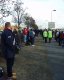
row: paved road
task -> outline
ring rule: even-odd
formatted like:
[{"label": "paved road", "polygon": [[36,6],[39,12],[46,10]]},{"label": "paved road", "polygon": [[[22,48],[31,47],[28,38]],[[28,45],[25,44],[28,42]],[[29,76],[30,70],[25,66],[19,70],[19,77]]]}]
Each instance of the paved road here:
[{"label": "paved road", "polygon": [[44,44],[45,49],[46,48],[48,56],[48,64],[52,74],[52,80],[64,80],[64,48],[60,47],[59,47],[57,43],[56,44],[54,40],[53,39],[52,43],[48,44],[50,43]]}]

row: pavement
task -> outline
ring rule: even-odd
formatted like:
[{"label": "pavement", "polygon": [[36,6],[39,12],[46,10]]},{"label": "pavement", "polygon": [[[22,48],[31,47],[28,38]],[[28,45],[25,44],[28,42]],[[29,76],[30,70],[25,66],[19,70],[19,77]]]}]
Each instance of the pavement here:
[{"label": "pavement", "polygon": [[64,80],[64,48],[62,46],[58,46],[58,45],[53,39],[52,43],[49,44],[49,43],[45,45],[46,44],[44,44],[46,48],[48,56],[48,64],[52,74],[52,80]]},{"label": "pavement", "polygon": [[[63,70],[64,66],[64,48],[63,48],[60,46],[58,46],[58,42],[57,44],[53,38],[52,43],[44,43],[43,39],[41,39],[43,38],[39,36],[39,37],[35,39],[35,46],[22,46],[20,51],[19,54],[16,55],[15,62],[13,70],[13,72],[16,72],[17,78],[17,80],[64,80],[64,68]],[[4,60],[0,60],[0,64],[1,66],[5,66],[6,69],[5,62]]]}]

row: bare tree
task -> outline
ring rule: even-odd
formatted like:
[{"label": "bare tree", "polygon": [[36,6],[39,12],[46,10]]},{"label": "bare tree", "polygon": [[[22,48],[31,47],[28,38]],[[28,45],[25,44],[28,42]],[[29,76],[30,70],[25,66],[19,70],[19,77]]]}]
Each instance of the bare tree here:
[{"label": "bare tree", "polygon": [[18,24],[18,28],[22,22],[23,16],[25,12],[25,11],[22,6],[23,4],[21,0],[0,0],[0,4],[1,2],[0,7],[0,14],[2,15],[1,18],[6,17],[10,15],[14,16],[13,17],[14,22]]},{"label": "bare tree", "polygon": [[18,23],[18,27],[19,27],[23,20],[23,16],[25,12],[25,11],[22,6],[23,4],[21,0],[19,0],[21,1],[17,0],[15,4],[14,5],[14,10],[13,10],[15,14],[15,17],[13,14],[14,18],[14,21]]},{"label": "bare tree", "polygon": [[1,18],[5,17],[9,15],[9,9],[8,8],[10,7],[7,7],[7,2],[11,1],[9,0],[0,0],[0,14],[2,15]]}]

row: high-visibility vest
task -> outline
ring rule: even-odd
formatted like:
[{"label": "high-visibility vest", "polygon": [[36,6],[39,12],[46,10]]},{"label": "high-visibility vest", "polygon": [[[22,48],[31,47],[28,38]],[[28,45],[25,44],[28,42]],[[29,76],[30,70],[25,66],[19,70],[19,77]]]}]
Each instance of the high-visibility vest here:
[{"label": "high-visibility vest", "polygon": [[52,31],[48,31],[48,38],[52,38]]},{"label": "high-visibility vest", "polygon": [[43,33],[43,37],[47,37],[47,31],[44,31]]}]

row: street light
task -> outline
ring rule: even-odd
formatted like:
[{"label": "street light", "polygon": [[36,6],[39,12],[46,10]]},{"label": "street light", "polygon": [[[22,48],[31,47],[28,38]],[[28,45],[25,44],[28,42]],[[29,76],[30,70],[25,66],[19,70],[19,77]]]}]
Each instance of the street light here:
[{"label": "street light", "polygon": [[51,23],[52,21],[52,12],[57,10],[52,10],[51,13]]}]

